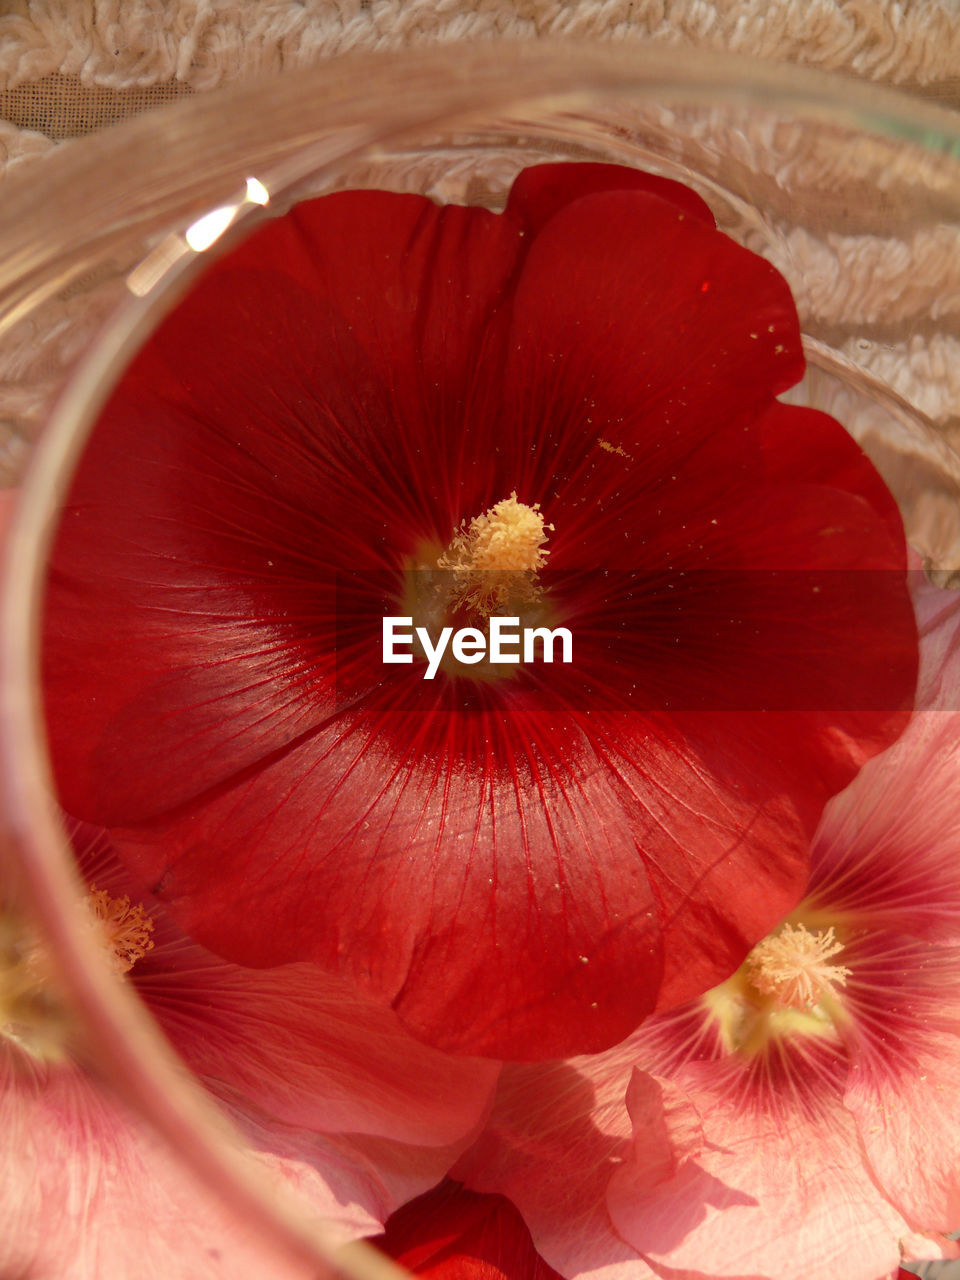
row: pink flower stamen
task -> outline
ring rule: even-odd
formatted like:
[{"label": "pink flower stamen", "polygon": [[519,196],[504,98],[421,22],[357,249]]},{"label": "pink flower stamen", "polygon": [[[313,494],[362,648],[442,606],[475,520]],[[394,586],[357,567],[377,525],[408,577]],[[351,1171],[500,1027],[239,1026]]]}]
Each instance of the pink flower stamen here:
[{"label": "pink flower stamen", "polygon": [[834,961],[846,945],[837,939],[834,927],[811,930],[801,923],[786,922],[755,946],[734,976],[702,996],[702,1005],[719,1036],[720,1056],[731,1054],[756,1063],[773,1049],[780,1061],[787,1042],[796,1053],[811,1036],[821,1042],[849,1017],[837,989],[845,986],[853,970]]},{"label": "pink flower stamen", "polygon": [[[0,1038],[12,1042],[41,1062],[62,1060],[73,1025],[50,950],[31,922],[9,913],[0,917]],[[131,905],[129,897],[112,898],[107,891],[92,887],[82,904],[86,919],[105,952],[110,967],[118,976],[125,975],[154,945],[152,938],[154,922],[141,904]]]},{"label": "pink flower stamen", "polygon": [[802,923],[796,926],[786,923],[777,932],[762,940],[751,952],[745,964],[746,973],[752,986],[760,993],[772,997],[780,1008],[809,1010],[818,1005],[827,997],[836,997],[836,986],[844,986],[851,973],[851,969],[833,962],[833,957],[844,951],[844,944],[836,940],[834,927],[810,933]]},{"label": "pink flower stamen", "polygon": [[154,945],[151,935],[155,925],[142,904],[131,905],[129,897],[112,898],[107,891],[92,886],[85,900],[85,904],[92,917],[92,923],[104,945],[112,969],[119,975],[127,973]]}]

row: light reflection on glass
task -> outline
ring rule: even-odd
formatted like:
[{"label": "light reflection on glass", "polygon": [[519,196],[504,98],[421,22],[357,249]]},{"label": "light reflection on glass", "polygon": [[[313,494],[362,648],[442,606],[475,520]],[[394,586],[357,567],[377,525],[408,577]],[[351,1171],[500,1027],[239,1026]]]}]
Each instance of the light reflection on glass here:
[{"label": "light reflection on glass", "polygon": [[210,247],[230,226],[240,206],[230,205],[215,209],[195,221],[186,231],[185,238],[188,246],[196,252],[200,252]]},{"label": "light reflection on glass", "polygon": [[247,177],[244,195],[238,202],[213,209],[193,222],[183,235],[170,234],[128,275],[126,283],[130,291],[137,297],[143,297],[151,291],[174,265],[189,251],[200,253],[211,247],[233,224],[239,212],[248,204],[263,206],[269,203],[270,197],[267,187],[256,177]]},{"label": "light reflection on glass", "polygon": [[247,201],[261,205],[266,205],[270,200],[269,192],[262,182],[254,177],[247,177],[246,196]]}]

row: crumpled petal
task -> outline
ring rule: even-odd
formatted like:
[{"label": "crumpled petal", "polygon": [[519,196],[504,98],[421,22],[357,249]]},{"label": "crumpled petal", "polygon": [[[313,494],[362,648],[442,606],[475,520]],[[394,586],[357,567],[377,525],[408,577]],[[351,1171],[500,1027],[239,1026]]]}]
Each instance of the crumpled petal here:
[{"label": "crumpled petal", "polygon": [[479,1139],[454,1168],[453,1175],[477,1191],[502,1193],[519,1208],[540,1254],[565,1277],[589,1277],[593,1280],[652,1280],[654,1273],[615,1232],[606,1207],[606,1189],[614,1171],[629,1154],[633,1128],[623,1100],[636,1062],[636,1048],[630,1041],[605,1053],[561,1063],[505,1066],[492,1115]]},{"label": "crumpled petal", "polygon": [[674,1280],[695,1280],[706,1270],[714,1276],[801,1280],[842,1274],[853,1280],[874,1280],[895,1274],[900,1257],[896,1241],[908,1226],[878,1191],[862,1163],[853,1124],[838,1106],[816,1117],[785,1101],[768,1109],[722,1098],[710,1085],[709,1063],[688,1067],[672,1082],[684,1089],[698,1114],[703,1136],[701,1150],[684,1160],[690,1149],[690,1116],[682,1109],[678,1118],[663,1112],[660,1118],[667,1132],[676,1133],[677,1171],[652,1187],[645,1151],[650,1117],[642,1110],[633,1156],[611,1180],[607,1202],[616,1230],[656,1266],[668,1267]]}]

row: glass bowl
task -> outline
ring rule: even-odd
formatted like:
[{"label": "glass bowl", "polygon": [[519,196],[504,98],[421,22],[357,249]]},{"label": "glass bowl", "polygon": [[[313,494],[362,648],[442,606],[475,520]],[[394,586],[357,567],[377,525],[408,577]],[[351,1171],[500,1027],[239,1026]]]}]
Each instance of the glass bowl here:
[{"label": "glass bowl", "polygon": [[76,918],[77,878],[56,811],[42,725],[38,679],[38,623],[50,537],[87,433],[113,384],[139,345],[211,260],[256,226],[306,197],[357,186],[419,192],[438,200],[500,208],[517,171],[543,160],[592,160],[631,165],[686,182],[708,201],[723,231],[776,264],[795,292],[809,369],[789,400],[826,409],[846,424],[873,459],[900,502],[910,538],[934,579],[947,586],[960,569],[960,129],[953,115],[925,102],[843,78],[690,50],[532,43],[449,46],[413,53],[342,58],[319,68],[188,99],[73,144],[7,186],[0,218],[0,361],[12,374],[1,456],[9,482],[23,481],[7,546],[3,634],[3,819],[7,864],[19,877],[15,911],[32,911],[61,967],[63,983],[99,1069],[154,1124],[188,1166],[260,1230],[273,1249],[299,1263],[356,1275],[388,1274],[389,1264],[359,1245],[340,1251],[298,1205],[252,1183],[234,1156],[228,1125],[198,1085],[186,1078],[171,1049],[131,992],[115,982]]}]

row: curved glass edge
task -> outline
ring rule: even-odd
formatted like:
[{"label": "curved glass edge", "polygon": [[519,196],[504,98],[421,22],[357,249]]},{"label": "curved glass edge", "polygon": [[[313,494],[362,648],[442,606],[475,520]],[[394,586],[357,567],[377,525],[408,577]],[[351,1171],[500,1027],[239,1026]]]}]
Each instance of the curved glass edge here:
[{"label": "curved glass edge", "polygon": [[[507,110],[535,100],[563,109],[585,94],[613,93],[775,105],[911,141],[943,157],[960,204],[960,127],[951,113],[887,90],[739,58],[640,46],[624,49],[552,45],[451,49],[346,59],[319,72],[305,72],[174,105],[65,150],[34,180],[11,185],[0,216],[0,242],[11,247],[0,266],[0,333],[82,272],[117,238],[134,245],[165,231],[128,280],[130,297],[66,389],[29,467],[6,553],[2,647],[4,731],[0,744],[6,841],[26,872],[32,898],[77,1003],[106,1055],[115,1082],[216,1191],[256,1221],[290,1259],[362,1277],[401,1275],[389,1261],[361,1244],[339,1251],[293,1209],[268,1198],[231,1156],[223,1119],[197,1086],[185,1082],[178,1061],[134,995],[116,990],[101,959],[74,917],[75,874],[55,809],[40,706],[37,662],[40,606],[46,557],[60,505],[96,414],[128,358],[213,252],[220,252],[262,212],[264,192],[293,203],[298,184],[365,150],[483,110]],[[72,261],[63,247],[63,227],[52,192],[61,197],[65,186],[74,192],[77,211],[71,235],[88,247],[83,262]],[[103,217],[103,165],[124,172],[123,192]],[[177,168],[178,142],[188,135],[202,141],[188,182]],[[233,108],[265,99],[268,103],[253,132]],[[398,109],[397,94],[413,80],[416,94]]]},{"label": "curved glass edge", "polygon": [[[84,243],[92,260],[108,244],[127,243],[179,223],[185,226],[203,213],[229,202],[241,180],[253,172],[271,188],[291,190],[299,180],[363,146],[385,145],[415,130],[493,109],[506,112],[533,100],[569,108],[579,95],[629,93],[663,101],[766,105],[912,143],[940,157],[952,171],[952,185],[960,196],[960,123],[951,111],[889,89],[813,71],[738,56],[640,43],[618,46],[548,41],[434,48],[399,54],[353,54],[317,69],[233,85],[221,91],[162,108],[70,145],[44,163],[43,171],[9,181],[0,213],[0,241],[6,248],[0,267],[0,332],[90,265],[71,263],[70,244]],[[65,245],[61,213],[64,190],[73,193],[71,235]],[[192,167],[186,176],[179,166],[180,150],[189,143]]]}]

